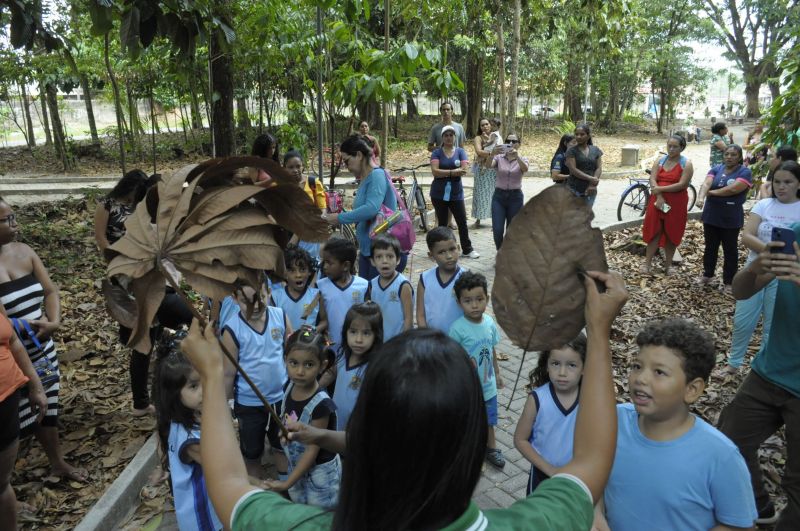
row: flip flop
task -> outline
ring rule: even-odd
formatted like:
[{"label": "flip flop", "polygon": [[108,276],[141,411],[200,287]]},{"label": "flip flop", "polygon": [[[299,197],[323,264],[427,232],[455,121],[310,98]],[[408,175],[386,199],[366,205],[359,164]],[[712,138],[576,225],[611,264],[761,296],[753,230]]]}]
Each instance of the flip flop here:
[{"label": "flip flop", "polygon": [[497,353],[497,357],[498,361],[508,361],[510,358],[507,354],[503,353]]}]

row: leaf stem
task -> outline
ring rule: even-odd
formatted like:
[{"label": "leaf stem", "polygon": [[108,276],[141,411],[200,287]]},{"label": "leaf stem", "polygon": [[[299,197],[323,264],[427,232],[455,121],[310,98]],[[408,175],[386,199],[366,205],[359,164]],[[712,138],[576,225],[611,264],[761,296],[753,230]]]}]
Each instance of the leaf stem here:
[{"label": "leaf stem", "polygon": [[[237,371],[247,383],[262,403],[272,419],[279,427],[283,436],[288,439],[288,432],[280,418],[277,414],[272,406],[258,388],[243,368],[218,338],[219,344],[225,356],[233,365]],[[198,311],[192,302],[181,288],[168,270],[162,266],[159,261],[158,268],[173,289],[178,293],[188,307],[195,318],[197,318],[201,326],[205,327],[208,323],[207,318]]]}]

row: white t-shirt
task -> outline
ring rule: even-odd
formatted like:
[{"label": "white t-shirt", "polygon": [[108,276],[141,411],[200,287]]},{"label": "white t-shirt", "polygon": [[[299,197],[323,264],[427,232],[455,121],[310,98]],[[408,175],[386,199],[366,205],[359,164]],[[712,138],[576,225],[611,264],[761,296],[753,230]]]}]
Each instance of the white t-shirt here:
[{"label": "white t-shirt", "polygon": [[[767,198],[758,201],[752,210],[752,213],[757,214],[762,220],[758,228],[757,235],[760,241],[766,243],[771,241],[771,235],[773,227],[786,228],[790,228],[792,224],[800,222],[800,201],[796,201],[792,203],[781,203],[777,198]],[[754,260],[758,254],[751,250],[748,256],[748,261]]]}]

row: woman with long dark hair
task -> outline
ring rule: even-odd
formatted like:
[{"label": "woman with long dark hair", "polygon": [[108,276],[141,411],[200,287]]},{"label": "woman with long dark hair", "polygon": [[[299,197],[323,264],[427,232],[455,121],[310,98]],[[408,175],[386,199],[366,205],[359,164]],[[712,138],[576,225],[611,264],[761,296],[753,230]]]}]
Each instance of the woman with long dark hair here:
[{"label": "woman with long dark hair", "polygon": [[602,158],[603,152],[593,144],[590,127],[586,124],[580,124],[575,129],[575,135],[576,145],[568,149],[566,153],[566,165],[569,170],[570,174],[567,180],[567,185],[574,194],[585,199],[589,206],[593,205],[596,199],[598,186],[602,172]]}]

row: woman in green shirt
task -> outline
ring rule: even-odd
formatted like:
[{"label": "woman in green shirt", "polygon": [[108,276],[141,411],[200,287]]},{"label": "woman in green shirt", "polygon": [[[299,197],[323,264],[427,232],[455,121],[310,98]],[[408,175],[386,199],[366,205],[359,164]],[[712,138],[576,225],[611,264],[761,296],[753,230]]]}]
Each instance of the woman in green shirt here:
[{"label": "woman in green shirt", "polygon": [[723,155],[728,146],[733,143],[733,138],[724,122],[717,122],[711,127],[712,136],[710,143],[710,167],[712,168],[723,163]]}]

